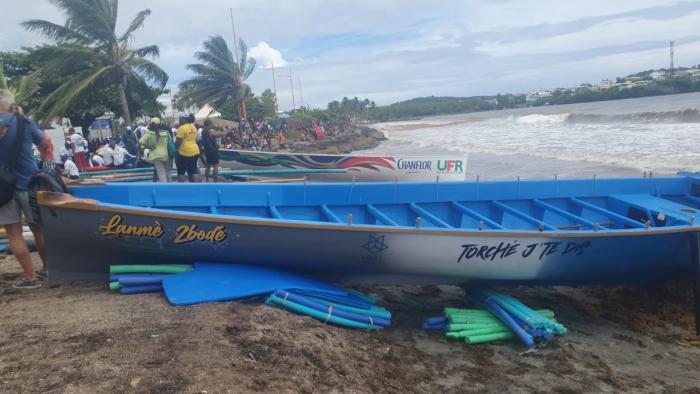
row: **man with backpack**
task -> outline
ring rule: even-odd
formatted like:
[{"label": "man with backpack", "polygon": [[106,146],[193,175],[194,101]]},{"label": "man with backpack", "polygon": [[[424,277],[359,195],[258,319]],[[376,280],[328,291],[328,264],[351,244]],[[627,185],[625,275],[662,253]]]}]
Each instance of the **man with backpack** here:
[{"label": "man with backpack", "polygon": [[[23,289],[35,288],[41,285],[40,280],[46,280],[46,267],[45,248],[43,234],[34,217],[29,203],[28,188],[31,178],[39,171],[33,156],[32,145],[36,145],[40,150],[44,150],[48,147],[44,135],[32,121],[24,118],[21,109],[15,105],[14,96],[7,90],[0,90],[0,223],[6,231],[9,241],[10,249],[21,265],[24,276],[16,282],[13,287]],[[36,272],[26,243],[23,237],[22,220],[23,214],[34,236],[36,245],[43,264],[42,271]]]}]

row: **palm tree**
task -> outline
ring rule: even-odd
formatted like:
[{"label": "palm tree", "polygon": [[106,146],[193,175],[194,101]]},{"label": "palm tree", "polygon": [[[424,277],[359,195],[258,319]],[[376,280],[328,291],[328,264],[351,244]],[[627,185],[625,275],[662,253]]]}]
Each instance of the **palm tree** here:
[{"label": "palm tree", "polygon": [[132,123],[127,92],[136,92],[140,96],[155,100],[152,89],[147,82],[155,83],[157,89],[163,89],[169,77],[161,68],[146,58],[156,58],[159,54],[159,48],[155,45],[132,49],[128,46],[133,42],[135,32],[143,26],[145,19],[152,13],[147,9],[140,11],[120,36],[115,32],[118,10],[118,0],[50,0],[64,15],[67,21],[62,25],[43,20],[31,20],[21,23],[28,31],[35,31],[60,45],[45,48],[39,51],[51,59],[45,66],[45,72],[60,73],[70,77],[44,100],[39,110],[43,117],[47,119],[63,115],[79,97],[89,89],[104,89],[117,87],[123,117],[127,124]]},{"label": "palm tree", "polygon": [[195,58],[202,63],[186,65],[188,69],[196,75],[180,84],[180,96],[188,102],[200,105],[209,104],[215,109],[221,111],[227,107],[234,108],[250,94],[250,87],[243,82],[251,75],[254,70],[256,62],[254,58],[247,58],[247,46],[243,40],[239,40],[239,53],[241,68],[235,60],[225,41],[221,35],[211,37],[203,43],[205,50],[195,53]]},{"label": "palm tree", "polygon": [[20,78],[16,83],[12,84],[8,83],[4,75],[3,65],[0,61],[0,89],[8,89],[13,95],[17,103],[22,106],[26,105],[27,101],[38,91],[41,79],[41,71],[35,71]]}]

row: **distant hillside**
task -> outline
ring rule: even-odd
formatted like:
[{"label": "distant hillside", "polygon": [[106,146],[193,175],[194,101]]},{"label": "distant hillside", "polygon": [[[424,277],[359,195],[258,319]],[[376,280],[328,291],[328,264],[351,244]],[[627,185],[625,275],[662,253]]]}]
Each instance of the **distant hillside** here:
[{"label": "distant hillside", "polygon": [[498,101],[495,96],[461,97],[421,97],[399,102],[386,106],[380,106],[370,109],[367,114],[367,118],[374,121],[382,121],[439,115],[463,113],[490,110],[498,108]]}]

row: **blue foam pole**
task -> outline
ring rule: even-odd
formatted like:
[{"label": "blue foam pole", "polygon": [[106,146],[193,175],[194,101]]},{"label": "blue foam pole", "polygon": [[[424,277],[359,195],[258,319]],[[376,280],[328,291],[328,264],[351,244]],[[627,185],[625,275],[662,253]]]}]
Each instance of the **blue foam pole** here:
[{"label": "blue foam pole", "polygon": [[472,292],[473,297],[481,303],[495,315],[500,320],[510,328],[511,328],[516,335],[530,348],[535,348],[534,338],[522,328],[511,316],[508,312],[495,302],[488,297],[478,292]]},{"label": "blue foam pole", "polygon": [[289,300],[298,304],[321,312],[328,313],[335,316],[368,324],[387,327],[391,325],[390,320],[385,319],[352,312],[327,306],[296,294],[279,289],[277,289],[274,294],[284,301]]},{"label": "blue foam pole", "polygon": [[138,276],[130,276],[126,277],[122,276],[119,278],[119,282],[122,287],[127,287],[143,285],[156,285],[154,284],[162,285],[163,278],[170,275],[142,275]]},{"label": "blue foam pole", "polygon": [[163,291],[162,285],[145,285],[141,286],[122,287],[119,292],[123,295],[134,294],[146,293],[159,292]]}]

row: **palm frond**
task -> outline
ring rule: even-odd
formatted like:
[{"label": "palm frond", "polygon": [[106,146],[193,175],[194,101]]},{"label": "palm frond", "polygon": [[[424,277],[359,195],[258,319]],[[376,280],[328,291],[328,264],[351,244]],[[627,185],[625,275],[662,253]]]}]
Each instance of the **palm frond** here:
[{"label": "palm frond", "polygon": [[201,64],[187,64],[186,68],[199,76],[203,76],[211,78],[219,78],[223,80],[235,80],[236,76],[232,73],[225,70],[222,70],[219,68]]},{"label": "palm frond", "polygon": [[241,77],[244,81],[245,80],[252,74],[255,69],[256,61],[254,58],[249,58],[247,62],[247,63],[244,64],[244,68],[241,72]]},{"label": "palm frond", "polygon": [[149,45],[151,46],[140,47],[142,48],[135,49],[131,52],[135,55],[139,57],[150,57],[155,58],[159,57],[159,47],[156,45]]},{"label": "palm frond", "polygon": [[133,35],[136,30],[140,29],[143,25],[146,19],[151,13],[150,9],[146,9],[139,12],[136,16],[131,22],[126,30],[118,40],[123,43],[128,42],[133,40]]},{"label": "palm frond", "polygon": [[112,13],[113,3],[117,0],[49,0],[62,11],[66,18],[66,26],[75,31],[89,38],[95,43],[112,43],[116,41],[114,30],[116,23],[116,13]]},{"label": "palm frond", "polygon": [[35,71],[30,74],[22,77],[16,87],[14,93],[16,102],[20,105],[26,105],[26,103],[30,98],[36,94],[40,87],[41,77],[41,71]]},{"label": "palm frond", "polygon": [[81,73],[64,83],[46,98],[40,107],[39,110],[43,117],[41,120],[49,120],[64,115],[73,104],[78,97],[97,81],[110,71],[111,66],[105,66],[93,72],[92,71]]},{"label": "palm frond", "polygon": [[240,62],[239,66],[242,70],[242,65],[245,65],[247,62],[248,49],[247,45],[244,40],[240,38],[238,43],[238,47],[239,57],[237,58]]},{"label": "palm frond", "polygon": [[200,61],[214,68],[220,69],[221,71],[236,74],[238,74],[238,68],[235,62],[231,59],[226,59],[219,56],[215,54],[208,52],[195,52],[195,58]]},{"label": "palm frond", "polygon": [[22,26],[27,30],[31,32],[36,32],[49,39],[59,43],[68,43],[83,44],[87,45],[93,42],[91,39],[78,32],[73,30],[66,26],[62,26],[45,20],[29,20],[21,23]]},{"label": "palm frond", "polygon": [[143,58],[131,58],[126,64],[128,68],[123,71],[128,72],[134,71],[142,80],[145,79],[155,83],[159,89],[164,88],[169,78],[168,74],[153,62]]}]

